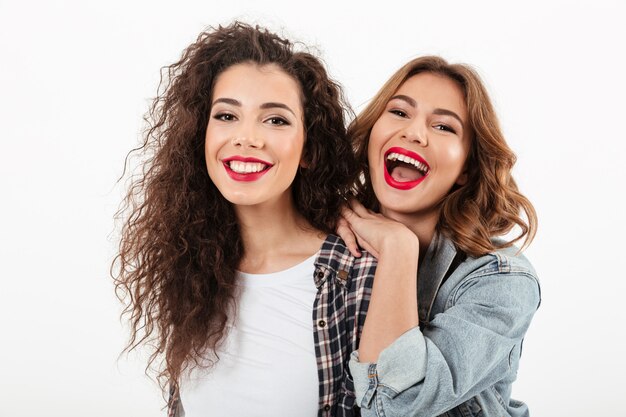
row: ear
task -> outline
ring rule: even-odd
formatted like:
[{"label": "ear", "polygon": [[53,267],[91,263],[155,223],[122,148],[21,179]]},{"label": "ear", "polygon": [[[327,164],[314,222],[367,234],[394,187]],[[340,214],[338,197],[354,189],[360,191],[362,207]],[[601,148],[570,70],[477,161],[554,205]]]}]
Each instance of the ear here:
[{"label": "ear", "polygon": [[306,169],[310,167],[309,159],[305,152],[303,152],[299,163],[299,167],[303,169]]},{"label": "ear", "polygon": [[455,182],[456,185],[462,186],[466,184],[468,179],[468,176],[467,171],[463,171],[457,178]]}]

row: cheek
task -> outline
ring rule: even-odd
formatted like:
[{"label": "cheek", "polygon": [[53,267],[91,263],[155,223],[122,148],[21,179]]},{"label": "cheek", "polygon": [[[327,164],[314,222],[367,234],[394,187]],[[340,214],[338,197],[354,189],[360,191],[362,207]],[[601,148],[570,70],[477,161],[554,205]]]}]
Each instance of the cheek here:
[{"label": "cheek", "polygon": [[216,154],[220,149],[226,145],[231,143],[233,136],[233,132],[226,128],[222,126],[217,125],[213,123],[209,122],[205,134],[205,141],[204,145],[207,156],[210,154]]},{"label": "cheek", "polygon": [[298,165],[302,157],[304,146],[304,138],[302,134],[298,134],[293,136],[276,138],[275,144],[271,147],[275,149],[280,149],[281,153],[281,159],[283,164],[292,165]]},{"label": "cheek", "polygon": [[213,158],[211,158],[213,154],[214,154],[212,141],[207,137],[205,140],[204,149],[205,159],[207,163]]},{"label": "cheek", "polygon": [[379,151],[374,148],[370,141],[370,145],[368,148],[368,156],[367,163],[369,167],[369,170],[372,176],[378,176],[378,171],[380,166],[380,162]]},{"label": "cheek", "polygon": [[452,146],[448,146],[443,149],[442,156],[446,166],[452,171],[456,172],[460,172],[464,166],[467,155],[467,151],[464,146],[459,143]]},{"label": "cheek", "polygon": [[389,130],[385,125],[384,120],[383,122],[380,118],[372,127],[370,134],[369,143],[370,148],[375,147],[380,147],[382,143],[385,136],[385,131]]},{"label": "cheek", "polygon": [[205,137],[204,148],[204,152],[205,162],[208,170],[214,170],[218,163],[217,161],[219,149],[219,141],[214,138],[208,131]]},{"label": "cheek", "polygon": [[368,162],[372,168],[376,168],[381,154],[384,143],[383,136],[379,125],[378,123],[374,125],[371,132],[368,145]]},{"label": "cheek", "polygon": [[205,152],[208,153],[211,148],[212,144],[214,141],[215,134],[214,133],[212,128],[211,130],[211,124],[209,124],[206,131],[204,144]]}]

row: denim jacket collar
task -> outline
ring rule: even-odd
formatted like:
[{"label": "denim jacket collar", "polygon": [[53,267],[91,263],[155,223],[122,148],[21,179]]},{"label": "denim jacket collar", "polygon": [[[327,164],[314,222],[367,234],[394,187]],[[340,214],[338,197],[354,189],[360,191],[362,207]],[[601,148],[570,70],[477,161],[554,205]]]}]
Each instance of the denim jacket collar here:
[{"label": "denim jacket collar", "polygon": [[433,304],[442,282],[457,252],[453,242],[441,234],[435,234],[431,242],[419,268],[417,285],[418,307],[419,318],[420,324],[428,324]]}]

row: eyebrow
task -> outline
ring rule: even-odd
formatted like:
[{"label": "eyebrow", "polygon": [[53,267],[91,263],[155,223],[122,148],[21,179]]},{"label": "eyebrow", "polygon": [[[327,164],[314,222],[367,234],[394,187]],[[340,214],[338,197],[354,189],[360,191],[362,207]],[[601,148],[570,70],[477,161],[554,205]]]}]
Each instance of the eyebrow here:
[{"label": "eyebrow", "polygon": [[214,100],[212,104],[213,105],[214,105],[221,102],[222,103],[224,103],[236,106],[241,107],[241,102],[237,100],[229,98],[217,98],[219,99]]},{"label": "eyebrow", "polygon": [[461,118],[454,112],[449,110],[438,108],[433,111],[433,114],[440,115],[445,115],[450,116],[458,120],[462,127],[465,128],[465,125]]},{"label": "eyebrow", "polygon": [[290,112],[295,116],[296,116],[294,112],[290,107],[285,104],[276,102],[267,102],[269,103],[264,103],[260,105],[261,110],[262,109],[277,108],[281,108],[286,110]]},{"label": "eyebrow", "polygon": [[404,95],[396,95],[392,97],[391,98],[389,101],[396,99],[398,99],[404,101],[413,107],[417,108],[417,103],[415,100],[408,96]]},{"label": "eyebrow", "polygon": [[[433,114],[440,115],[445,115],[450,116],[458,120],[462,127],[465,128],[465,125],[461,118],[455,112],[445,109],[439,108],[433,109]],[[409,96],[403,95],[394,95],[390,100],[398,99],[404,101],[412,107],[417,108],[417,102]]]},{"label": "eyebrow", "polygon": [[[277,102],[268,102],[260,105],[259,107],[262,109],[281,108],[286,110],[290,112],[295,116],[295,112],[288,106],[285,104]],[[241,102],[235,99],[229,98],[219,98],[213,101],[212,105],[219,103],[225,103],[239,107],[243,106]]]}]

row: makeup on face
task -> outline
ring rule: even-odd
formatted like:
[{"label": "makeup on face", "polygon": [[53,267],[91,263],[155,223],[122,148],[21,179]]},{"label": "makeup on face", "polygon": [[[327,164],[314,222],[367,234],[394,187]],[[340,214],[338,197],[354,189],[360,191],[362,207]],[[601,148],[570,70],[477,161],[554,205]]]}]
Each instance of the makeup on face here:
[{"label": "makeup on face", "polygon": [[222,160],[227,173],[233,179],[237,181],[254,181],[262,177],[274,165],[267,162],[256,158],[246,157],[235,155],[236,156],[229,157]]},{"label": "makeup on face", "polygon": [[425,180],[430,168],[426,161],[418,154],[407,149],[399,147],[391,147],[385,154],[385,163],[386,169],[384,170],[385,180],[392,187],[402,190],[408,190],[415,187]]},{"label": "makeup on face", "polygon": [[375,194],[382,207],[404,213],[416,213],[436,207],[463,174],[464,166],[469,149],[469,136],[466,129],[467,111],[463,92],[456,82],[446,77],[430,73],[419,73],[406,80],[396,91],[371,129],[368,148],[368,160],[370,168],[370,177]]},{"label": "makeup on face", "polygon": [[232,66],[219,75],[214,88],[212,105],[206,132],[205,157],[209,176],[225,198],[235,205],[255,205],[286,198],[299,166],[304,144],[304,132],[300,88],[296,80],[274,64],[261,66],[246,63]]}]

